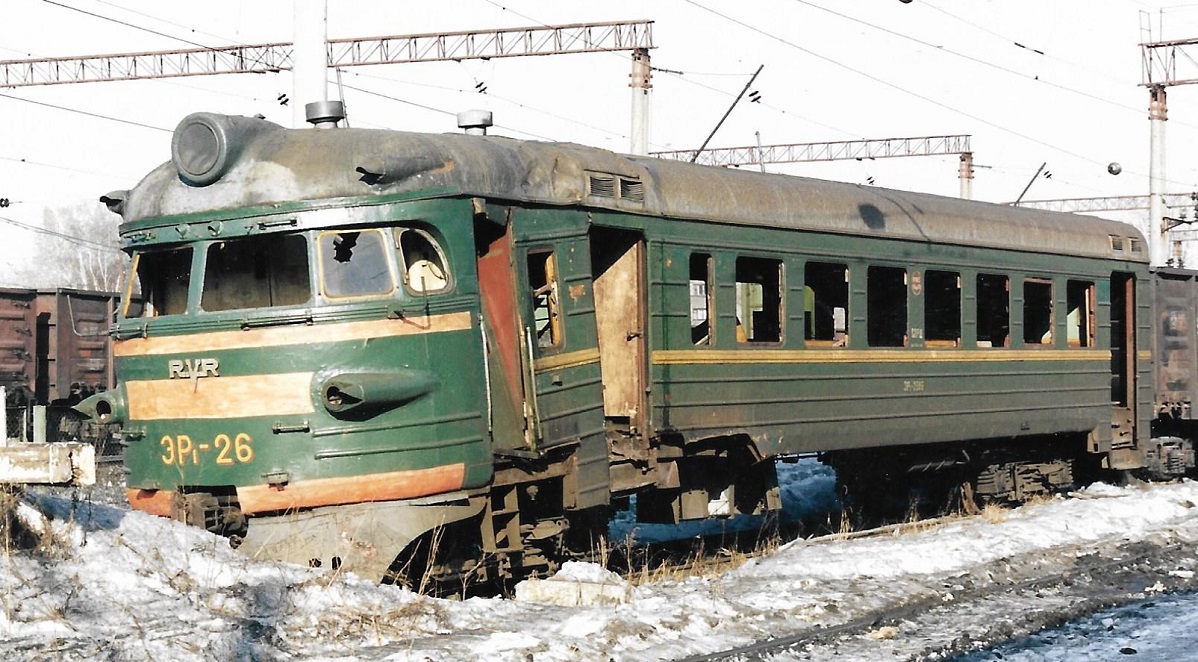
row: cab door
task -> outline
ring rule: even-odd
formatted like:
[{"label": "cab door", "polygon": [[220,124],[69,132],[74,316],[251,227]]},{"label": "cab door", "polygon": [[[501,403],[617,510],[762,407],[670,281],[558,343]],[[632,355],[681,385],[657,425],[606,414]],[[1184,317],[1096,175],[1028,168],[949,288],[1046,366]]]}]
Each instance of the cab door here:
[{"label": "cab door", "polygon": [[527,433],[531,448],[539,455],[561,457],[573,452],[578,468],[565,490],[577,494],[576,508],[604,505],[609,501],[608,451],[604,427],[604,395],[591,268],[587,214],[570,210],[517,208],[510,215],[514,250],[512,263],[517,294],[518,334],[525,411],[528,423]]}]

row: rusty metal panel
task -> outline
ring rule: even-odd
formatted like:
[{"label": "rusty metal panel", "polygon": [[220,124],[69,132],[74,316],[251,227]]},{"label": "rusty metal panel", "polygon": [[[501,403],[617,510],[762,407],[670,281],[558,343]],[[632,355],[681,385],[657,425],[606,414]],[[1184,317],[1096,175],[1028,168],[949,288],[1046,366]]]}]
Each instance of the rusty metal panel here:
[{"label": "rusty metal panel", "polygon": [[1195,391],[1198,387],[1198,349],[1195,345],[1195,331],[1198,318],[1198,272],[1175,270],[1160,270],[1154,276],[1153,291],[1155,315],[1154,330],[1156,406],[1158,411],[1171,411],[1186,418],[1192,415],[1190,408],[1195,399]]},{"label": "rusty metal panel", "polygon": [[34,389],[36,349],[36,313],[35,300],[37,295],[34,290],[16,289],[0,289],[0,386],[6,387],[9,401],[13,404],[25,403],[32,397]]},{"label": "rusty metal panel", "polygon": [[53,344],[55,348],[53,368],[53,385],[50,392],[49,401],[78,399],[113,387],[110,365],[108,330],[115,304],[116,294],[88,291],[60,290],[55,295],[55,314],[51,319]]}]

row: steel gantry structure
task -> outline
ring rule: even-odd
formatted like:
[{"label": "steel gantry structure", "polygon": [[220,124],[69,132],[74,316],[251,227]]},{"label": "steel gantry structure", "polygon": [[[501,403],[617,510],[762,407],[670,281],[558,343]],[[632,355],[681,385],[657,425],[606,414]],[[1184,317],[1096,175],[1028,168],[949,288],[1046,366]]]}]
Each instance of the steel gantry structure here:
[{"label": "steel gantry structure", "polygon": [[[562,25],[327,40],[329,67],[340,67],[438,61],[450,61],[646,49],[652,48],[652,21],[585,23]],[[7,88],[89,82],[132,80],[238,73],[263,73],[290,70],[293,64],[294,44],[275,43],[113,54],[0,61],[0,87]]]},{"label": "steel gantry structure", "polygon": [[[1102,211],[1125,211],[1149,209],[1151,205],[1150,195],[1126,195],[1124,196],[1112,196],[1022,201],[1011,205],[1028,208],[1075,213]],[[1186,208],[1193,207],[1198,199],[1198,193],[1161,194],[1160,199],[1163,208]]]},{"label": "steel gantry structure", "polygon": [[654,151],[652,155],[660,158],[695,162],[710,165],[730,167],[771,164],[942,155],[960,155],[961,198],[970,198],[973,175],[973,157],[969,135],[934,136],[767,145],[696,150]]},{"label": "steel gantry structure", "polygon": [[[325,68],[391,64],[624,51],[633,51],[631,72],[632,104],[631,152],[647,154],[651,74],[649,50],[653,48],[653,20],[602,22],[358,38],[325,39],[323,16],[301,19],[297,10],[297,31],[304,30],[295,43],[272,43],[109,54],[0,61],[0,88],[10,88],[94,82],[138,80],[243,73],[272,73],[289,70],[306,72],[297,77],[297,115],[301,117],[304,104],[313,93],[313,85],[322,86]],[[321,41],[328,61],[319,62]],[[304,0],[305,13],[309,13],[311,0]],[[313,84],[311,70],[321,79]],[[316,64],[311,60],[314,39]],[[314,93],[322,99],[326,96],[318,91]],[[323,7],[313,12],[323,14]]]},{"label": "steel gantry structure", "polygon": [[[1152,265],[1159,266],[1166,262],[1170,244],[1167,221],[1164,217],[1165,153],[1165,123],[1167,119],[1167,107],[1166,86],[1198,84],[1198,77],[1178,74],[1178,53],[1186,62],[1195,63],[1194,59],[1184,52],[1185,48],[1198,45],[1198,38],[1140,43],[1142,53],[1143,79],[1141,86],[1149,90],[1150,149],[1149,196],[1149,222],[1148,235]],[[1180,250],[1175,244],[1173,252],[1179,254]]]}]

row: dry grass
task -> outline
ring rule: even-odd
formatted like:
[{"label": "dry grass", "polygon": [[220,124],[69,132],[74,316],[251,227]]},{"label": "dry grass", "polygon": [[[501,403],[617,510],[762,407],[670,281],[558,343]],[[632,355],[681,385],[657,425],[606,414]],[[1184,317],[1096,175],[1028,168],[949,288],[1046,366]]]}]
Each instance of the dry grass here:
[{"label": "dry grass", "polygon": [[[631,538],[622,541],[616,550],[625,563],[625,567],[621,574],[630,583],[635,586],[671,581],[679,581],[695,577],[710,577],[745,564],[751,559],[776,551],[784,542],[780,534],[773,530],[759,536],[751,548],[736,546],[721,546],[715,549],[710,548],[706,539],[698,537],[684,557],[653,557],[653,545],[637,546]],[[601,539],[599,545],[592,550],[591,557],[604,567],[611,568],[613,551],[608,541]]]},{"label": "dry grass", "polygon": [[52,558],[65,558],[69,556],[71,548],[69,541],[62,540],[54,531],[48,518],[25,500],[23,490],[19,487],[5,486],[0,488],[0,543],[6,551],[21,550],[31,551],[40,555]]}]

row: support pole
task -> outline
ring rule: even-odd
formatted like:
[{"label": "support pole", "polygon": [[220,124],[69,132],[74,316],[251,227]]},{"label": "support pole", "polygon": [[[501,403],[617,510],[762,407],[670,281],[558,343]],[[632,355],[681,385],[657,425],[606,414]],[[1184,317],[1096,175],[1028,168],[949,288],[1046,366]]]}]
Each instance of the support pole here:
[{"label": "support pole", "polygon": [[960,187],[960,198],[967,200],[972,199],[972,182],[974,177],[973,160],[973,156],[971,152],[965,152],[960,155],[960,167],[959,171]]},{"label": "support pole", "polygon": [[1150,128],[1149,239],[1150,264],[1153,268],[1163,266],[1169,258],[1167,237],[1163,224],[1164,210],[1165,150],[1165,123],[1167,116],[1166,91],[1163,84],[1149,85],[1150,97],[1149,112]]},{"label": "support pole", "polygon": [[293,128],[303,128],[308,126],[305,110],[305,104],[328,101],[327,85],[328,50],[327,41],[327,0],[294,0],[294,23],[293,93],[290,101],[293,111]]},{"label": "support pole", "polygon": [[764,157],[760,131],[755,132],[757,146],[756,144],[757,151],[756,155],[758,164],[762,173],[766,172]]},{"label": "support pole", "polygon": [[649,50],[645,48],[637,48],[632,51],[632,72],[630,76],[630,86],[632,90],[631,129],[631,141],[630,152],[635,155],[648,156],[649,132],[649,115],[651,91],[651,71]]}]

